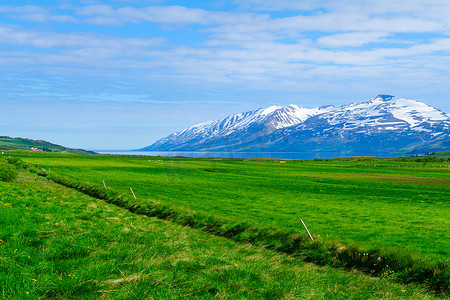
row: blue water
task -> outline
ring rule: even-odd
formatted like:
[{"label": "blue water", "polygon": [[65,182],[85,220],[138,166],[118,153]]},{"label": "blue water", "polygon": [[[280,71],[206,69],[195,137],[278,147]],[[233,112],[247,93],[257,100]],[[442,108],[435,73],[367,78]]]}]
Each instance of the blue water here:
[{"label": "blue water", "polygon": [[169,151],[165,152],[151,151],[107,150],[91,150],[100,154],[121,155],[133,155],[156,156],[166,156],[170,157],[179,156],[195,158],[238,158],[242,159],[257,158],[280,159],[304,159],[327,158],[345,157],[345,154],[338,152],[206,152],[192,151],[194,152],[182,151]]}]

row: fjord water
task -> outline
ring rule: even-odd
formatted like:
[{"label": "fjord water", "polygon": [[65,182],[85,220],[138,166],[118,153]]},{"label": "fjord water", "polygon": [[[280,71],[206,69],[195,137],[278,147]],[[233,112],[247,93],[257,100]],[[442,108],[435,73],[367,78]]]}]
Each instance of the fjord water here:
[{"label": "fjord water", "polygon": [[143,151],[121,150],[91,150],[100,154],[119,155],[134,155],[155,156],[178,157],[176,156],[195,158],[226,158],[249,159],[254,158],[277,159],[325,159],[343,157],[347,156],[344,152],[336,151],[323,152],[325,151],[315,152],[308,151],[300,152],[221,152],[199,151]]}]

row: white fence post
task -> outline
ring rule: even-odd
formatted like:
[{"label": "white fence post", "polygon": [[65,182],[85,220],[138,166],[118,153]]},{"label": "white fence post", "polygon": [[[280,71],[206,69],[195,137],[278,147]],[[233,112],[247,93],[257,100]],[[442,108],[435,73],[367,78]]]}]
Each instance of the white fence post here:
[{"label": "white fence post", "polygon": [[132,194],[134,198],[135,200],[136,198],[136,197],[131,187],[130,189]]},{"label": "white fence post", "polygon": [[313,241],[314,243],[314,240],[306,226],[302,219],[301,218],[301,222],[305,229],[308,234],[308,235],[312,242]]}]

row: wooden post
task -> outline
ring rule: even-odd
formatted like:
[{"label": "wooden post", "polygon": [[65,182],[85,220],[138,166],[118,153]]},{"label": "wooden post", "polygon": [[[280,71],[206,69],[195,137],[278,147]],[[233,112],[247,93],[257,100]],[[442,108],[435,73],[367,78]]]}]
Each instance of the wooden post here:
[{"label": "wooden post", "polygon": [[313,241],[314,243],[314,240],[306,226],[302,219],[301,218],[301,222],[305,229],[308,234],[308,235],[312,242]]},{"label": "wooden post", "polygon": [[130,189],[132,194],[134,198],[135,200],[136,198],[136,197],[131,187]]},{"label": "wooden post", "polygon": [[105,189],[106,189],[106,185],[104,180],[103,179],[103,184]]}]

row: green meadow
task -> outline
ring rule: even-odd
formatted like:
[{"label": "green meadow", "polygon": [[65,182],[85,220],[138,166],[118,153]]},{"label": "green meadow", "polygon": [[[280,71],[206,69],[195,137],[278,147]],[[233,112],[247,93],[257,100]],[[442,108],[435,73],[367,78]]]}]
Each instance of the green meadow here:
[{"label": "green meadow", "polygon": [[52,155],[40,154],[23,157],[25,161],[78,180],[88,181],[103,187],[103,180],[107,186],[121,191],[131,196],[131,187],[137,198],[136,202],[157,201],[175,207],[188,208],[196,211],[267,226],[303,230],[299,219],[304,220],[310,230],[317,238],[336,241],[349,245],[355,244],[367,248],[391,248],[428,260],[448,262],[450,217],[450,162],[423,163],[414,161],[387,159],[376,159],[287,161],[287,163],[275,163],[271,160],[235,160],[110,156]]},{"label": "green meadow", "polygon": [[[119,191],[129,199],[124,202],[119,199],[119,205],[144,215],[158,215],[149,211],[162,205],[158,218],[176,220],[181,224],[211,232],[217,235],[228,236],[281,252],[297,253],[289,247],[307,236],[299,220],[305,221],[318,246],[325,245],[327,256],[318,258],[296,253],[298,260],[314,261],[320,264],[353,267],[364,265],[361,269],[369,274],[375,272],[380,278],[389,277],[401,282],[424,282],[440,292],[448,292],[448,270],[450,207],[450,163],[444,160],[430,161],[410,159],[357,158],[328,160],[286,161],[226,159],[199,159],[138,156],[112,156],[18,152],[7,153],[37,167],[42,175],[83,191],[91,189],[104,190],[103,181],[109,190]],[[393,264],[372,270],[368,266],[372,261],[364,261],[365,254],[379,260],[386,254],[402,257],[395,261],[398,267]],[[282,246],[273,246],[270,241],[254,242],[261,238],[262,232],[269,232],[281,241]],[[402,256],[425,265],[419,273],[409,272],[400,274],[403,269],[411,269],[411,264]],[[202,215],[202,221],[178,220],[181,211],[190,216]],[[295,237],[288,243],[278,232],[286,232]],[[230,224],[225,233],[221,226],[219,231],[210,229],[218,224]],[[335,260],[329,259],[330,255],[341,261],[352,260],[351,264],[336,264]],[[86,183],[89,187],[81,187],[73,183]],[[342,259],[342,250],[348,256]],[[137,197],[133,198],[130,187]],[[261,231],[250,228],[265,228]],[[61,176],[68,179],[58,180]]]},{"label": "green meadow", "polygon": [[[212,236],[202,231],[181,226],[172,222],[135,214],[125,209],[107,203],[28,172],[2,163],[1,169],[8,169],[16,175],[0,181],[0,299],[70,298],[93,299],[307,299],[430,299],[436,298],[420,286],[394,284],[386,277],[370,277],[355,271],[349,272],[329,267],[321,267],[303,262],[295,257],[221,237]],[[123,165],[129,167],[134,163],[138,166],[144,162],[130,158],[81,157],[73,156],[75,160],[81,159],[92,168],[100,161],[117,164],[122,160]],[[52,168],[56,168],[56,161],[64,162],[70,157],[52,156],[46,162],[53,161]]]}]

